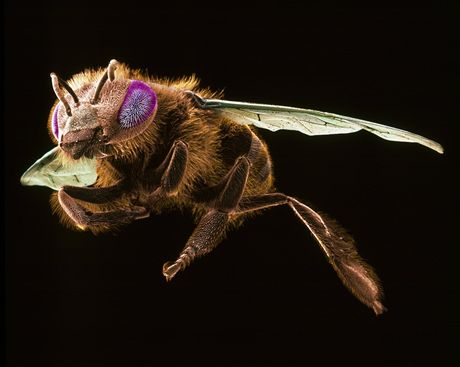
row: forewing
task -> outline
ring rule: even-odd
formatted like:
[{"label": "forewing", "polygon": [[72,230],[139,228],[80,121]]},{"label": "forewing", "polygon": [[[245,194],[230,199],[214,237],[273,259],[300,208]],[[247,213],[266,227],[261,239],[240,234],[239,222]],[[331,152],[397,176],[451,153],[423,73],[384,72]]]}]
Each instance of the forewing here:
[{"label": "forewing", "polygon": [[224,116],[240,124],[253,125],[257,127],[273,131],[282,130],[295,130],[310,136],[319,135],[326,135],[352,133],[361,130],[366,130],[384,139],[394,141],[418,143],[443,154],[443,149],[441,145],[434,141],[410,132],[396,128],[359,119],[330,113],[306,109],[273,105],[247,103],[222,100],[205,99],[202,100],[204,108],[209,108],[218,110]]},{"label": "forewing", "polygon": [[95,183],[97,178],[96,165],[96,159],[82,158],[71,162],[63,161],[59,154],[59,148],[55,147],[34,163],[21,177],[21,184],[28,186],[46,186],[58,191],[61,187],[66,185],[82,187],[91,185]]}]

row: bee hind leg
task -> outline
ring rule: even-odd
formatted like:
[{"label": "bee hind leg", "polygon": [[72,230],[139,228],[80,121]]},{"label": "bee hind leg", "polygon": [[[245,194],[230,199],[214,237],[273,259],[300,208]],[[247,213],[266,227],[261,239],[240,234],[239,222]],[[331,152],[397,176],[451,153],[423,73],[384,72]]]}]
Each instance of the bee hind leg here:
[{"label": "bee hind leg", "polygon": [[248,159],[244,157],[239,157],[233,167],[224,179],[223,188],[211,208],[201,219],[198,225],[187,242],[184,249],[175,261],[165,263],[163,267],[163,274],[167,280],[171,280],[179,271],[184,269],[196,258],[205,255],[214,249],[222,241],[229,219],[229,215],[237,210],[240,201],[245,187],[249,172],[249,163]]},{"label": "bee hind leg", "polygon": [[241,201],[238,207],[240,213],[244,213],[248,212],[285,204],[289,205],[296,215],[309,230],[318,243],[341,280],[344,285],[351,291],[351,293],[363,303],[374,310],[376,315],[383,313],[386,309],[381,302],[383,297],[383,292],[378,278],[373,270],[361,257],[358,253],[353,240],[340,225],[323,214],[319,214],[309,207],[296,199],[281,193],[272,193],[268,194],[260,195],[245,198]]}]

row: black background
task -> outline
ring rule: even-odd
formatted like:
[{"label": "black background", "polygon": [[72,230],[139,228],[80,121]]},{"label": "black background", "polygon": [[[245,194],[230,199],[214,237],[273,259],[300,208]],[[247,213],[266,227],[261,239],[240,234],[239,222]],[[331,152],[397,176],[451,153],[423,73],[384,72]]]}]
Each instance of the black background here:
[{"label": "black background", "polygon": [[[113,3],[50,1],[30,3],[7,1],[6,9],[5,190],[6,194],[7,354],[8,366],[119,366],[200,365],[207,361],[217,365],[343,365],[390,366],[447,365],[449,356],[449,332],[458,331],[449,303],[453,292],[451,252],[455,244],[451,222],[456,216],[458,198],[452,185],[454,166],[454,139],[458,129],[458,116],[453,115],[454,38],[453,9],[442,5],[318,8],[285,1],[245,5],[192,2],[188,4],[128,1],[122,4]],[[276,208],[251,220],[227,238],[213,253],[198,261],[168,284],[161,274],[162,263],[176,257],[194,227],[190,214],[174,212],[134,223],[117,234],[95,236],[62,228],[48,206],[49,188],[19,186],[21,173],[52,146],[45,125],[54,97],[49,78],[51,70],[66,78],[86,68],[105,66],[112,57],[160,76],[175,77],[197,73],[203,85],[225,90],[227,99],[304,107],[344,114],[403,128],[437,140],[447,149],[443,156],[419,145],[388,142],[366,133],[317,137],[309,137],[291,132],[261,132],[271,148],[279,190],[308,201],[341,222],[354,235],[362,255],[375,267],[384,284],[389,312],[379,318],[357,301],[341,284],[310,235],[288,208]]]}]

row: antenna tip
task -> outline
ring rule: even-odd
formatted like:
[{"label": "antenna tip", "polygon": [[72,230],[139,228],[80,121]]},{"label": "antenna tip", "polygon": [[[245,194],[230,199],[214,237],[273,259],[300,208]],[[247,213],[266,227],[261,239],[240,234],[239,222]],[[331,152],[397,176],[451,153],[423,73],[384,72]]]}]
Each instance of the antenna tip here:
[{"label": "antenna tip", "polygon": [[110,61],[107,70],[109,80],[112,81],[114,80],[115,76],[115,74],[114,73],[117,68],[119,64],[119,63],[117,60],[113,59],[111,60]]}]

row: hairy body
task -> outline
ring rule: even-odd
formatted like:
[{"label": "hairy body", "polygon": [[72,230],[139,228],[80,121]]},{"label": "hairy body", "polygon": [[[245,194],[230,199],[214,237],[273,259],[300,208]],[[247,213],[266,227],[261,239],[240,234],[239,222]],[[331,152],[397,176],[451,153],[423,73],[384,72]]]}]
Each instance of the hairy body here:
[{"label": "hairy body", "polygon": [[[80,194],[80,189],[70,190],[81,206],[91,212],[103,212],[116,210],[135,211],[141,207],[146,208],[148,212],[140,211],[139,217],[147,216],[151,212],[159,213],[165,208],[181,207],[191,210],[198,220],[209,208],[211,202],[217,198],[224,179],[239,157],[246,157],[251,167],[242,195],[245,198],[274,191],[273,182],[272,164],[266,145],[249,126],[239,125],[219,115],[216,111],[200,109],[188,92],[192,91],[206,98],[216,97],[217,93],[198,88],[198,81],[195,77],[176,80],[154,80],[138,72],[122,67],[117,72],[117,78],[140,79],[150,84],[157,94],[159,107],[155,119],[155,123],[149,125],[146,131],[130,140],[124,141],[110,147],[103,153],[108,156],[97,161],[98,180],[93,186],[101,188],[116,187],[115,192],[110,197],[110,201],[102,200],[98,203],[85,201],[86,196]],[[174,191],[156,200],[151,197],[152,191],[159,186],[163,171],[161,166],[177,141],[183,142],[187,147],[187,166],[180,183]],[[53,209],[60,215],[62,222],[69,226],[81,229],[88,229],[96,233],[112,230],[122,224],[124,220],[112,221],[92,224],[88,226],[77,221],[60,205],[57,193],[52,196]],[[99,80],[104,71],[87,71],[73,77],[69,84],[77,93],[88,84],[88,80]],[[231,215],[228,226],[241,223],[243,213]],[[126,216],[125,220],[129,223],[130,217]],[[68,159],[63,152],[63,160]]]},{"label": "hairy body", "polygon": [[299,131],[308,135],[339,134],[365,130],[388,140],[418,143],[442,153],[442,147],[434,141],[403,130],[363,120],[329,113],[291,107],[247,103],[221,100],[221,95],[199,87],[195,77],[176,80],[156,79],[112,60],[106,70],[91,70],[78,74],[68,82],[51,73],[52,84],[58,100],[51,110],[49,121],[50,136],[59,145],[46,154],[25,172],[21,180],[24,185],[46,185],[58,191],[52,195],[52,205],[66,225],[96,233],[115,230],[120,226],[170,208],[190,209],[199,223],[176,260],[164,264],[163,275],[170,281],[178,272],[185,269],[193,260],[210,252],[220,243],[229,228],[237,226],[248,215],[273,206],[288,205],[313,236],[346,287],[362,302],[379,314],[386,310],[382,304],[383,292],[377,276],[358,253],[353,240],[340,225],[296,199],[275,191],[271,159],[266,145],[249,125],[273,130],[286,129]]}]

